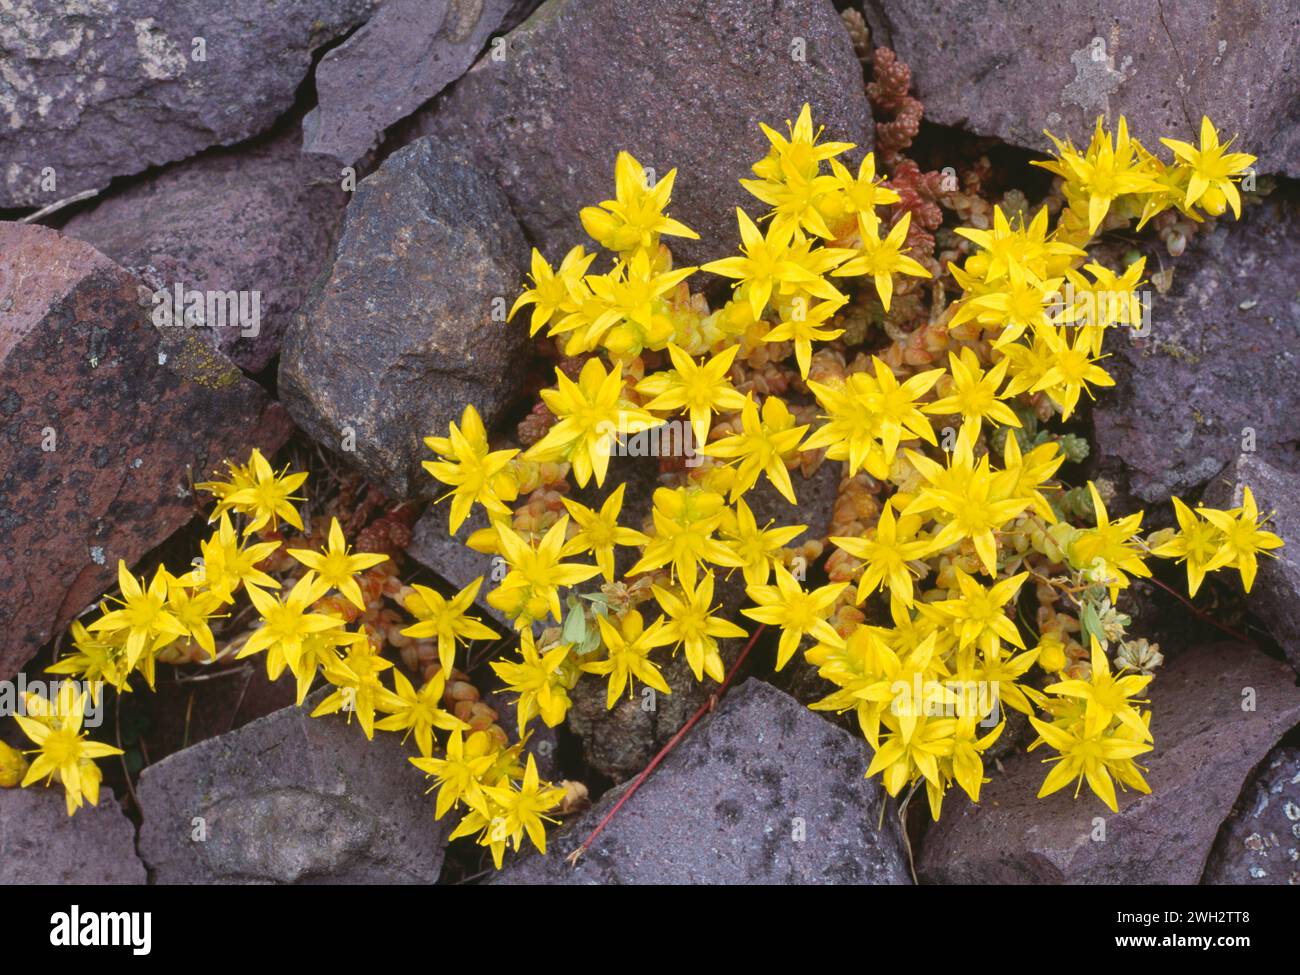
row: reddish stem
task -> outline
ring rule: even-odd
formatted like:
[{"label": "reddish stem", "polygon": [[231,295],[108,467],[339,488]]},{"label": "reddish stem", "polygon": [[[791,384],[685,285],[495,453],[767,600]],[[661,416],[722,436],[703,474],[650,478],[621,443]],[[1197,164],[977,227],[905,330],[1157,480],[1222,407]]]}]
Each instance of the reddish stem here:
[{"label": "reddish stem", "polygon": [[703,716],[714,709],[720,698],[724,695],[736,674],[767,625],[761,623],[751,636],[722,682],[709,698],[653,758],[585,840],[566,860],[576,868],[579,859],[592,845],[603,830],[648,777]]},{"label": "reddish stem", "polygon": [[1193,613],[1196,617],[1213,626],[1242,643],[1253,647],[1257,644],[1247,636],[1224,624],[1199,608],[1175,589],[1152,576],[1146,580],[1156,585],[1177,599]]}]

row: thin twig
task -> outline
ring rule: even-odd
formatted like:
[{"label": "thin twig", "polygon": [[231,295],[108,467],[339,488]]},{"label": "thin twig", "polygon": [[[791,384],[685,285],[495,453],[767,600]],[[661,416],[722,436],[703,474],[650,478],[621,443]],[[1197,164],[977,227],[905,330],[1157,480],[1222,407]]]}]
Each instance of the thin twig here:
[{"label": "thin twig", "polygon": [[1257,644],[1252,639],[1229,626],[1219,621],[1209,614],[1199,608],[1175,589],[1154,577],[1146,579],[1173,596],[1185,606],[1199,619],[1210,624],[1226,634],[1247,645],[1258,649]]},{"label": "thin twig", "polygon": [[19,223],[32,223],[65,207],[91,198],[97,195],[99,191],[95,189],[83,191],[48,205],[32,213],[19,218]]},{"label": "thin twig", "polygon": [[709,698],[655,756],[578,848],[565,859],[576,868],[579,859],[590,847],[608,824],[648,777],[703,716],[713,710],[730,685],[734,677],[756,643],[759,637],[766,628],[766,624],[760,624],[748,641],[723,681]]}]

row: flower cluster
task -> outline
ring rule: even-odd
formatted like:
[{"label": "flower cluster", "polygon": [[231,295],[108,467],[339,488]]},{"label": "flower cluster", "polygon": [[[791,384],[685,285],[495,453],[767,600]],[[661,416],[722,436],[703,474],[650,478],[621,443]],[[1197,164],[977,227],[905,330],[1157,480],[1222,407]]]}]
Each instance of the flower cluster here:
[{"label": "flower cluster", "polygon": [[[763,125],[769,151],[741,183],[763,206],[757,217],[738,209],[739,253],[699,267],[731,284],[720,303],[690,289],[695,268],[675,268],[667,240],[697,235],[667,213],[676,171],[655,182],[628,152],[617,156],[614,199],[582,211],[583,227],[610,257],[575,246],[555,269],[535,250],[531,281],[513,311],[531,306],[530,329],[556,341],[555,387],[543,390],[526,449],[493,449],[472,405],[447,437],[428,441],[440,458],[426,467],[452,490],[451,531],[479,504],[489,524],[468,537],[470,547],[498,556],[505,572],[487,597],[520,631],[520,660],[493,666],[520,698],[519,720],[559,724],[584,673],[604,677],[611,709],[638,682],[666,694],[664,655],[682,649],[696,680],[723,680],[725,640],[747,635],[715,602],[737,578],[751,604],[741,616],[779,630],[775,665],[781,670],[799,653],[836,689],[813,708],[853,714],[876,753],[866,774],[879,774],[890,795],[924,784],[934,817],[953,783],[978,801],[986,753],[1018,711],[1058,757],[1039,794],[1084,781],[1112,809],[1115,786],[1147,789],[1135,759],[1153,747],[1141,698],[1159,650],[1122,639],[1128,619],[1113,604],[1155,556],[1184,560],[1193,592],[1206,572],[1236,565],[1248,590],[1258,556],[1281,543],[1264,529],[1249,491],[1240,509],[1192,511],[1176,500],[1179,529],[1148,541],[1140,532],[1142,513],[1112,518],[1100,484],[1067,489],[1059,470],[1087,453],[1075,436],[1050,428],[1073,417],[1083,396],[1114,383],[1101,363],[1107,329],[1141,324],[1143,259],[1115,269],[1088,254],[1097,231],[1175,208],[1193,220],[1241,205],[1235,183],[1253,157],[1227,152],[1207,119],[1199,148],[1165,139],[1175,158],[1164,163],[1132,139],[1122,118],[1114,135],[1101,124],[1084,152],[1064,142],[1044,167],[1058,175],[1065,205],[1056,217],[993,208],[985,227],[955,227],[961,259],[927,267],[912,251],[911,212],[866,154],[850,169],[851,144],[823,140],[807,106],[783,133]],[[612,456],[638,437],[676,423],[689,431],[690,464],[664,459],[650,509],[623,524],[624,483],[590,505],[569,497],[568,473],[587,500],[606,483]],[[764,482],[797,506],[796,470],[807,476],[824,463],[841,464],[836,533],[792,547],[809,527],[759,522],[749,500]],[[944,332],[945,367],[916,370],[875,343],[869,321],[892,323],[891,304],[939,271],[927,330]],[[622,580],[614,581],[619,548],[632,548]]]},{"label": "flower cluster", "polygon": [[[448,597],[427,586],[401,584],[384,554],[353,551],[337,516],[308,534],[298,507],[307,473],[276,472],[257,449],[244,465],[228,462],[226,477],[197,485],[216,498],[209,536],[200,542],[201,557],[181,576],[160,565],[150,579],[138,579],[119,563],[119,593],[88,626],[72,624],[73,651],[49,667],[50,672],[78,679],[62,683],[54,701],[28,693],[20,727],[37,746],[29,768],[20,756],[0,755],[0,771],[12,764],[22,785],[59,780],[66,790],[69,813],[86,801],[97,803],[101,774],[93,760],[122,750],[87,740],[81,726],[88,693],[101,694],[105,683],[129,693],[131,676],[138,673],[152,689],[158,663],[213,663],[262,656],[269,680],[292,674],[300,706],[319,677],[331,688],[311,712],[313,716],[344,712],[371,739],[376,731],[398,733],[415,744],[413,765],[436,778],[438,818],[457,806],[466,810],[457,835],[476,834],[500,864],[508,844],[518,848],[525,833],[544,848],[542,821],[566,791],[539,781],[533,760],[523,761],[524,738],[511,745],[492,713],[466,706],[456,659],[472,641],[495,640],[497,635],[470,612],[482,579]],[[213,629],[237,612],[241,594],[255,622],[219,646]],[[403,654],[409,666],[428,662],[419,688],[384,652],[388,645],[405,649],[427,644],[429,653]],[[403,626],[383,604],[386,596],[415,619]],[[295,529],[311,547],[288,547],[283,533]],[[452,436],[457,444],[477,432],[469,425]],[[550,713],[548,699],[539,687],[542,711]],[[532,712],[521,706],[523,724]],[[440,746],[434,733],[446,734]]]}]

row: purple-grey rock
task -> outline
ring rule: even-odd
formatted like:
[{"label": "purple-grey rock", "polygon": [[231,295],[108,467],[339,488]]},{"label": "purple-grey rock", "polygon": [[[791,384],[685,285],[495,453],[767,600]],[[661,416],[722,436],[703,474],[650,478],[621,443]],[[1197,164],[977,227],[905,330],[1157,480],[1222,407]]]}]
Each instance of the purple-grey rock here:
[{"label": "purple-grey rock", "polygon": [[892,47],[911,68],[915,94],[924,104],[927,119],[1038,150],[1051,147],[1042,130],[1086,144],[1100,114],[1114,123],[1123,113],[1133,133],[1153,151],[1168,154],[1158,141],[1163,136],[1196,142],[1202,115],[1209,115],[1225,139],[1239,133],[1238,146],[1260,157],[1260,171],[1300,175],[1300,8],[1288,0],[1249,0],[1235,4],[1204,0],[963,0],[865,0],[864,9],[875,43]]},{"label": "purple-grey rock", "polygon": [[77,193],[105,187],[111,179],[184,158],[213,145],[231,145],[267,128],[294,103],[296,90],[311,68],[313,51],[365,21],[375,5],[374,0],[225,0],[219,4],[203,0],[114,0],[110,2],[16,0],[0,18],[0,150],[0,207],[44,206]]},{"label": "purple-grey rock", "polygon": [[434,494],[437,484],[419,465],[433,456],[422,443],[425,436],[446,434],[449,421],[459,421],[466,404],[474,404],[489,428],[519,390],[514,374],[527,340],[527,330],[506,325],[503,314],[518,292],[528,261],[528,247],[502,192],[467,159],[427,138],[398,150],[358,186],[346,213],[331,267],[315,284],[299,317],[286,332],[279,369],[279,394],[304,431],[349,460],[394,498]]},{"label": "purple-grey rock", "polygon": [[1210,857],[1201,882],[1205,884],[1300,885],[1300,748],[1277,748],[1267,757],[1241,796],[1232,816],[1224,825]]},{"label": "purple-grey rock", "polygon": [[555,262],[573,245],[589,242],[579,220],[579,209],[613,196],[615,157],[626,149],[660,178],[674,167],[679,169],[669,213],[700,233],[702,240],[667,239],[680,263],[698,263],[734,252],[739,238],[734,208],[741,204],[752,216],[767,210],[737,183],[770,148],[758,125],[761,121],[783,131],[807,101],[828,139],[851,141],[860,147],[852,162],[872,146],[873,128],[861,72],[848,35],[829,0],[719,0],[706,4],[653,0],[548,0],[418,118],[413,130],[456,145],[492,171],[531,238]]},{"label": "purple-grey rock", "polygon": [[303,152],[330,157],[348,166],[370,150],[389,125],[409,115],[463,74],[520,0],[387,0],[370,20],[344,42],[324,55],[315,72],[318,107],[304,121]]},{"label": "purple-grey rock", "polygon": [[85,243],[41,226],[0,222],[0,592],[0,680],[12,677],[53,635],[115,583],[119,558],[130,566],[189,521],[196,512],[191,488],[227,458],[243,462],[252,447],[274,452],[293,428],[286,413],[225,357],[184,328],[157,328],[151,323],[147,289],[139,279]]},{"label": "purple-grey rock", "polygon": [[862,777],[870,758],[865,742],[822,719],[770,685],[751,679],[727,694],[713,714],[702,720],[626,803],[574,869],[565,859],[592,831],[621,793],[617,790],[548,839],[548,854],[524,856],[506,867],[495,882],[509,884],[910,884],[907,854],[896,813],[888,809],[878,830],[884,796],[878,782]]},{"label": "purple-grey rock", "polygon": [[[1257,575],[1247,599],[1248,608],[1276,639],[1293,667],[1300,673],[1300,492],[1296,473],[1282,470],[1257,451],[1242,453],[1207,485],[1201,501],[1207,506],[1226,510],[1242,506],[1243,486],[1249,486],[1261,515],[1273,513],[1267,528],[1284,539],[1284,547],[1259,556]],[[1289,456],[1287,452],[1273,451],[1268,456],[1284,460]]]},{"label": "purple-grey rock", "polygon": [[279,351],[281,335],[300,306],[311,283],[327,260],[347,198],[337,182],[316,182],[301,157],[293,130],[272,140],[231,150],[214,151],[167,169],[153,179],[131,186],[72,219],[62,228],[70,235],[87,241],[117,262],[137,271],[168,298],[179,283],[185,291],[243,292],[254,315],[248,321],[206,322],[195,331],[246,370],[259,373]]},{"label": "purple-grey rock", "polygon": [[358,725],[337,714],[313,719],[308,714],[325,692],[309,696],[303,708],[287,707],[236,730],[176,753],[144,769],[136,788],[143,816],[138,849],[157,884],[223,883],[433,883],[438,879],[452,819],[435,820],[425,778],[407,759],[412,753],[395,734],[380,732],[369,742]]},{"label": "purple-grey rock", "polygon": [[1269,458],[1286,456],[1295,440],[1293,418],[1300,413],[1300,298],[1294,283],[1300,275],[1300,194],[1291,184],[1282,184],[1261,205],[1246,208],[1239,223],[1227,216],[1212,233],[1199,234],[1175,268],[1172,287],[1166,295],[1153,295],[1149,329],[1115,329],[1108,337],[1106,366],[1117,386],[1099,391],[1094,411],[1096,456],[1103,469],[1119,465],[1127,475],[1130,492],[1142,501],[1157,502],[1187,492],[1215,475],[1248,444]]},{"label": "purple-grey rock", "polygon": [[1070,787],[1043,799],[1034,798],[1048,771],[1043,749],[1005,759],[1002,772],[993,771],[977,807],[961,796],[949,795],[940,820],[924,836],[916,868],[922,882],[958,884],[1193,884],[1199,881],[1217,834],[1252,769],[1300,719],[1300,691],[1289,668],[1244,645],[1221,643],[1171,653],[1150,687],[1154,751],[1138,758],[1153,793],[1119,792],[1119,813],[1113,814],[1085,786],[1076,800]]},{"label": "purple-grey rock", "polygon": [[63,788],[57,785],[52,788],[0,789],[0,884],[12,888],[34,885],[105,885],[144,884],[148,876],[135,851],[135,829],[108,788],[102,789],[98,806],[84,806],[71,817],[67,815]]}]

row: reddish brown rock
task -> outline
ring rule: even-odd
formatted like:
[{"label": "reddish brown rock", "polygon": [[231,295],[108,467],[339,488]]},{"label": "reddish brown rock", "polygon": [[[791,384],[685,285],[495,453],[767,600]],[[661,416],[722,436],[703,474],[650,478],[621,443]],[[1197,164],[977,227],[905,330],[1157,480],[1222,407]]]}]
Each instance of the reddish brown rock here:
[{"label": "reddish brown rock", "polygon": [[1252,770],[1300,717],[1300,694],[1289,668],[1244,645],[1221,643],[1174,653],[1151,686],[1155,751],[1142,758],[1153,794],[1119,793],[1119,814],[1113,814],[1085,788],[1076,801],[1066,789],[1042,800],[1034,798],[1047,772],[1040,752],[1015,754],[985,787],[978,807],[951,794],[940,820],[925,836],[916,869],[923,882],[975,884],[1044,883],[1097,884],[1137,883],[1190,884],[1199,881],[1218,832]]},{"label": "reddish brown rock", "polygon": [[291,125],[283,135],[269,141],[209,153],[169,168],[155,178],[130,187],[66,223],[65,233],[86,241],[117,262],[140,273],[150,285],[170,296],[178,284],[186,291],[241,292],[248,296],[251,324],[206,322],[194,332],[250,372],[261,372],[279,351],[281,335],[301,304],[312,281],[327,262],[347,198],[337,181],[326,182],[300,157],[298,130]]},{"label": "reddish brown rock", "polygon": [[141,281],[88,245],[43,227],[0,222],[0,540],[0,590],[7,596],[0,604],[0,679],[12,676],[54,633],[112,585],[119,558],[132,564],[191,518],[195,509],[189,486],[228,456],[244,456],[253,445],[272,450],[284,441],[291,427],[286,415],[229,361],[184,328],[158,329],[150,321],[148,304],[141,304]]}]

